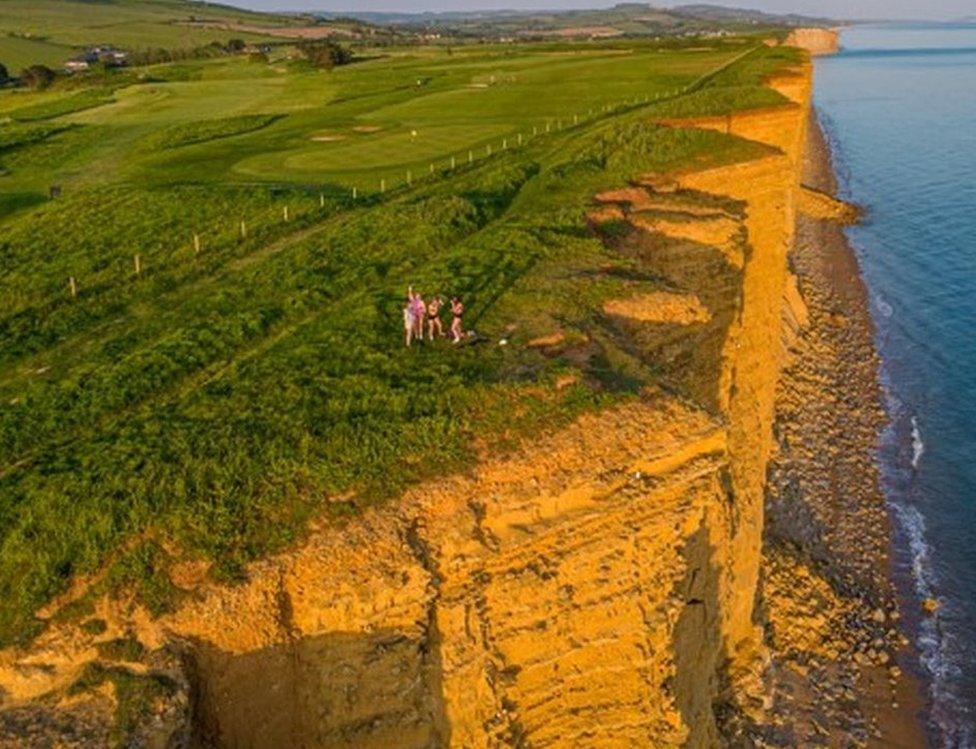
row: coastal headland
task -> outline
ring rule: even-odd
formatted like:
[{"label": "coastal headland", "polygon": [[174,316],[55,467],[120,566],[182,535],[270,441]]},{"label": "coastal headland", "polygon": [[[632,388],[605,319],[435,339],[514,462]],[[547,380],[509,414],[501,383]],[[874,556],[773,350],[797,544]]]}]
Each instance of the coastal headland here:
[{"label": "coastal headland", "polygon": [[[873,458],[883,413],[864,289],[841,227],[858,213],[837,200],[828,153],[811,106],[813,66],[806,56],[768,76],[765,84],[784,98],[779,104],[714,115],[648,114],[650,125],[729,139],[739,151],[694,167],[641,171],[593,190],[575,229],[627,264],[613,295],[602,300],[599,332],[567,334],[557,318],[524,346],[582,364],[553,381],[554,392],[572,392],[610,338],[636,372],[655,376],[633,396],[516,438],[514,450],[483,450],[475,466],[412,486],[394,501],[336,521],[314,522],[297,544],[251,564],[236,585],[212,581],[205,561],[185,560],[170,569],[171,584],[182,592],[178,605],[158,614],[131,597],[88,596],[98,577],[78,581],[42,611],[47,627],[30,641],[0,651],[3,737],[84,746],[125,732],[148,745],[253,747],[604,746],[922,746],[916,689],[910,677],[888,572],[889,526]],[[835,33],[810,29],[790,39],[818,54],[837,48]],[[88,607],[83,617],[64,615],[82,598]],[[614,141],[592,158],[613,162]]]}]

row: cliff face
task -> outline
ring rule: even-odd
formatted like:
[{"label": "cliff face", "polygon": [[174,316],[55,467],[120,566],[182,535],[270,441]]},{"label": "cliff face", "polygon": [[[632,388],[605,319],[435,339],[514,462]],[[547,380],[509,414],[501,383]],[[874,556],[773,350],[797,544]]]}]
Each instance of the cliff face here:
[{"label": "cliff face", "polygon": [[815,56],[836,54],[839,50],[839,36],[836,31],[820,28],[802,28],[793,30],[787,40],[786,44],[806,49]]},{"label": "cliff face", "polygon": [[763,649],[756,614],[766,469],[772,449],[773,398],[780,364],[783,306],[790,287],[786,261],[799,191],[799,165],[809,106],[810,69],[804,68],[770,82],[795,102],[779,109],[681,125],[716,127],[778,148],[759,160],[701,172],[640,178],[631,187],[599,195],[590,220],[597,232],[608,219],[627,228],[605,239],[675,290],[608,302],[604,311],[631,346],[660,372],[666,389],[645,393],[638,402],[582,418],[571,427],[524,445],[515,457],[485,462],[471,473],[414,489],[393,507],[314,533],[302,548],[256,565],[247,584],[232,588],[204,587],[178,611],[155,620],[103,600],[95,613],[109,628],[96,635],[54,627],[27,651],[0,654],[0,682],[11,704],[23,704],[71,685],[98,654],[96,643],[133,635],[148,649],[171,649],[190,699],[156,728],[202,745],[348,747],[714,745],[719,741],[722,710],[759,708]]}]

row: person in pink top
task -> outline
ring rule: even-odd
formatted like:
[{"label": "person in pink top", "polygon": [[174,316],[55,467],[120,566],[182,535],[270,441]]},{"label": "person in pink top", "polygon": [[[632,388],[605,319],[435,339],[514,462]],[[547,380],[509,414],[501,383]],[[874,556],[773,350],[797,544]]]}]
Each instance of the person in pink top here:
[{"label": "person in pink top", "polygon": [[426,311],[426,303],[420,294],[414,291],[411,286],[408,292],[409,302],[414,322],[414,333],[413,337],[417,340],[423,340]]}]

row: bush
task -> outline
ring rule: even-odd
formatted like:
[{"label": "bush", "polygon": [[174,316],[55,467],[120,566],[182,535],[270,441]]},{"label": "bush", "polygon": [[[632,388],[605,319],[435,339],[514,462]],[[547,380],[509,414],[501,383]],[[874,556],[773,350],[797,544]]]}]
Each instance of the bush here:
[{"label": "bush", "polygon": [[300,45],[301,52],[314,66],[325,69],[329,69],[350,63],[353,57],[352,52],[348,49],[333,42],[328,41]]},{"label": "bush", "polygon": [[40,90],[47,88],[54,82],[56,76],[53,70],[43,65],[32,65],[22,71],[22,78],[25,84],[33,89]]},{"label": "bush", "polygon": [[0,62],[0,85],[6,84],[10,79],[10,77],[7,68]]}]

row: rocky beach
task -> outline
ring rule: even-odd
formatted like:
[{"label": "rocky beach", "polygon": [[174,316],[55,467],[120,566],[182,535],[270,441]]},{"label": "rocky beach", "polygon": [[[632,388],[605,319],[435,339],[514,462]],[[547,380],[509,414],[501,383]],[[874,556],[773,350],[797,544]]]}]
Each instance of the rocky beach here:
[{"label": "rocky beach", "polygon": [[773,717],[760,735],[773,745],[924,746],[920,691],[915,679],[915,659],[900,628],[900,615],[891,576],[891,527],[876,453],[886,417],[867,291],[843,227],[858,211],[818,198],[837,194],[837,182],[827,141],[815,113],[811,116],[802,182],[816,199],[801,203],[790,264],[797,283],[788,289],[784,327],[784,346],[787,358],[777,393],[775,430],[778,451],[771,465],[768,489],[763,594],[767,618],[767,637],[773,653]]}]

